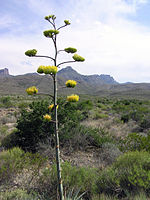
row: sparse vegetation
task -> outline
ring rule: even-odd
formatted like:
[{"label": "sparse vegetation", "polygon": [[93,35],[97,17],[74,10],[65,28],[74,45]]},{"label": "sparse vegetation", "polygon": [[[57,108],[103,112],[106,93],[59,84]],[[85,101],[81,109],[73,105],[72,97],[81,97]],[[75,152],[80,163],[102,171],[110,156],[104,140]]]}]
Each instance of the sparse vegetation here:
[{"label": "sparse vegetation", "polygon": [[[143,120],[148,118],[150,111],[150,102],[143,100],[125,100],[101,98],[90,98],[90,100],[85,100],[81,95],[81,99],[77,104],[66,102],[64,98],[59,98],[58,103],[59,107],[58,114],[60,133],[60,143],[62,151],[62,158],[64,161],[62,173],[63,177],[65,194],[69,194],[70,191],[80,191],[78,195],[83,194],[82,199],[100,200],[103,199],[108,200],[123,199],[137,199],[141,200],[145,199],[148,200],[150,195],[149,162],[149,148],[150,144],[149,137],[149,126],[142,125]],[[42,100],[36,97],[32,104],[30,98],[27,105],[19,106],[22,101],[25,102],[25,97],[10,97],[12,103],[10,108],[1,108],[2,113],[0,123],[1,123],[0,136],[1,147],[0,158],[0,179],[1,183],[0,190],[0,199],[14,199],[14,194],[19,199],[49,199],[56,200],[58,195],[57,192],[57,186],[56,167],[54,153],[54,139],[52,133],[48,137],[44,137],[49,131],[53,132],[53,128],[52,124],[47,125],[43,119],[38,117],[44,115],[47,111],[49,104],[47,100]],[[107,115],[107,118],[104,117],[95,119],[93,117],[98,110],[103,114]],[[122,119],[123,115],[128,115],[128,122]],[[11,130],[9,124],[14,124],[17,128]],[[26,151],[26,153],[17,147],[13,148],[15,146],[19,146]],[[40,157],[36,154],[31,152],[40,152]],[[12,115],[17,120],[12,120]],[[22,134],[18,135],[21,130]]]}]

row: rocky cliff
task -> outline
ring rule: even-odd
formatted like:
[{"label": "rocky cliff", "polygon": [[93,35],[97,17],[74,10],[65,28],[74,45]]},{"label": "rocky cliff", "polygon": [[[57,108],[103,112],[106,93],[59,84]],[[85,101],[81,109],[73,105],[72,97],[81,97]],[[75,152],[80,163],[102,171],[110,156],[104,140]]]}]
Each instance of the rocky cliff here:
[{"label": "rocky cliff", "polygon": [[0,69],[0,76],[2,77],[9,76],[9,72],[7,68],[3,68],[5,69]]}]

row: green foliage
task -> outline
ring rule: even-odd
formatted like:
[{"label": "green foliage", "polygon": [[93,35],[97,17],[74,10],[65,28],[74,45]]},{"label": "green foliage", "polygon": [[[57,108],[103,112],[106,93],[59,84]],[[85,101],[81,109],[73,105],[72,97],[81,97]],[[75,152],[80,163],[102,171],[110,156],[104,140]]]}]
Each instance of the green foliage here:
[{"label": "green foliage", "polygon": [[54,15],[48,15],[50,16],[45,16],[45,19],[49,21],[50,19],[55,20],[56,18],[56,16]]},{"label": "green foliage", "polygon": [[[95,169],[91,169],[83,167],[81,167],[71,166],[71,164],[67,162],[66,162],[62,164],[62,174],[63,184],[64,188],[67,193],[69,192],[71,188],[77,189],[80,188],[80,192],[81,194],[86,191],[85,197],[87,194],[89,197],[93,194],[95,193],[95,187],[96,187],[95,183],[97,175]],[[51,192],[55,190],[56,193],[56,187],[55,186],[57,182],[57,178],[56,165],[53,165],[51,169],[47,168],[43,171],[39,181],[40,187],[42,191],[45,190],[44,193],[49,193],[50,196],[51,195],[53,195],[48,192]]]},{"label": "green foliage", "polygon": [[10,135],[3,141],[2,142],[3,145],[8,148],[12,147],[13,145],[18,146],[27,151],[31,151],[35,152],[38,143],[43,141],[49,137],[53,132],[51,132],[51,128],[50,124],[45,122],[42,116],[48,112],[48,105],[49,105],[47,101],[37,101],[39,102],[34,102],[29,105],[30,111],[29,109],[21,111],[21,115],[19,119],[17,121],[17,127],[18,131]]},{"label": "green foliage", "polygon": [[85,59],[77,54],[74,54],[73,59],[76,61],[81,62],[85,61]]},{"label": "green foliage", "polygon": [[142,151],[144,150],[150,152],[150,135],[143,135],[136,133],[132,133],[130,134],[122,140],[120,144],[120,148],[123,152],[130,151],[137,151],[135,150]]},{"label": "green foliage", "polygon": [[35,49],[31,49],[33,50],[27,50],[25,53],[25,55],[31,57],[36,55],[37,54],[37,50]]},{"label": "green foliage", "polygon": [[54,29],[55,30],[45,30],[43,33],[45,37],[51,38],[55,35],[59,34],[59,31]]},{"label": "green foliage", "polygon": [[101,113],[97,111],[96,113],[95,111],[94,118],[95,119],[108,119],[109,116],[107,115],[109,114]]},{"label": "green foliage", "polygon": [[22,171],[22,169],[27,168],[32,168],[32,165],[34,165],[34,170],[36,169],[38,170],[40,166],[44,163],[45,159],[43,158],[37,154],[25,153],[24,151],[17,147],[10,150],[1,152],[0,155],[0,183],[5,182],[9,182],[14,175]]},{"label": "green foliage", "polygon": [[120,114],[121,114],[121,120],[125,123],[129,122],[130,120],[134,120],[139,126],[140,127],[139,130],[142,131],[146,130],[146,129],[150,128],[150,102],[148,101],[143,101],[132,99],[134,100],[118,100],[113,104],[112,109],[116,112]]},{"label": "green foliage", "polygon": [[98,179],[97,186],[98,192],[102,193],[103,192],[109,194],[117,194],[121,196],[125,196],[127,192],[128,193],[141,193],[139,192],[144,191],[148,192],[150,189],[150,154],[147,152],[141,152],[135,151],[137,152],[130,152],[126,153],[119,157],[115,163],[110,167],[109,167],[105,170],[103,170]]},{"label": "green foliage", "polygon": [[60,139],[62,146],[64,146],[68,148],[68,151],[79,150],[85,150],[89,147],[88,146],[98,147],[96,148],[101,148],[104,143],[113,143],[115,142],[114,139],[109,133],[102,129],[95,128],[82,126],[83,125],[76,124],[76,126],[71,126],[71,129],[69,123],[68,126],[67,124],[63,130],[62,129],[60,135]]},{"label": "green foliage", "polygon": [[3,96],[5,97],[1,97],[0,100],[0,102],[3,104],[0,106],[5,107],[7,108],[12,106],[12,104],[10,96]]},{"label": "green foliage", "polygon": [[16,189],[16,190],[1,192],[0,193],[0,199],[3,200],[37,200],[38,198],[38,196],[34,193],[35,194],[30,193],[30,195],[27,191],[20,189]]},{"label": "green foliage", "polygon": [[68,21],[70,20],[64,20],[65,25],[69,25],[72,24]]},{"label": "green foliage", "polygon": [[72,47],[69,47],[64,49],[67,53],[73,53],[77,52],[77,49]]},{"label": "green foliage", "polygon": [[70,190],[68,194],[65,198],[65,200],[82,200],[82,198],[85,193],[85,192],[80,195],[79,194],[80,190],[74,191],[73,189],[71,190]]},{"label": "green foliage", "polygon": [[[14,146],[18,146],[27,151],[30,151],[35,152],[38,148],[38,143],[43,143],[48,140],[47,139],[51,137],[53,138],[54,130],[54,126],[53,122],[48,122],[50,123],[45,122],[44,118],[43,117],[45,114],[49,112],[48,105],[49,107],[49,105],[48,101],[42,101],[44,100],[40,101],[34,102],[29,105],[29,109],[23,109],[20,116],[17,121],[17,131],[14,132],[3,139],[2,144],[4,146],[7,148],[11,148]],[[58,108],[58,114],[59,126],[60,130],[61,144],[63,144],[67,139],[71,139],[71,141],[74,136],[72,135],[73,131],[70,132],[70,130],[77,130],[76,127],[78,127],[79,123],[88,115],[88,109],[92,108],[92,103],[89,101],[82,101],[76,104],[71,103],[67,101],[66,103],[64,99],[59,99],[58,102],[59,107]],[[53,119],[54,117],[54,111],[51,112],[52,118]]]}]

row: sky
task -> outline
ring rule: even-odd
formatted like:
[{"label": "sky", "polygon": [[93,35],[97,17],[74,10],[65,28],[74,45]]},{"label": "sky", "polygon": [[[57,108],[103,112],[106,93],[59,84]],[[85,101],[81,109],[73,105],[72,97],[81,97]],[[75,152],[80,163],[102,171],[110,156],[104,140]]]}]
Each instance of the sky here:
[{"label": "sky", "polygon": [[[60,30],[58,37],[58,49],[63,49],[70,46],[78,49],[77,53],[85,58],[85,63],[77,62],[62,66],[62,67],[71,66],[79,73],[84,75],[101,74],[108,74],[114,77],[115,80],[121,83],[128,82],[150,82],[150,0],[66,0],[0,0],[0,69],[4,68],[8,68],[11,75],[17,75],[35,72],[40,65],[52,65],[51,60],[44,58],[32,58],[25,56],[24,52],[29,49],[37,49],[39,55],[44,55],[53,56],[54,54],[53,44],[51,39],[44,37],[43,32],[45,30],[52,29],[51,25],[44,18],[45,16],[53,14],[56,16],[56,21],[57,27],[63,25],[65,19],[69,20],[72,24]],[[72,55],[61,52],[59,55],[59,61],[72,60]]]}]

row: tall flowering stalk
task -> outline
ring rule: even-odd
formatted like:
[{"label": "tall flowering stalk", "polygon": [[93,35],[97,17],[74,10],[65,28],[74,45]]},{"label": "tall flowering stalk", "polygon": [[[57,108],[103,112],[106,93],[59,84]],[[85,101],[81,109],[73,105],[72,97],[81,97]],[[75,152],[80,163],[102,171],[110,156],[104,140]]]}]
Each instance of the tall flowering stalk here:
[{"label": "tall flowering stalk", "polygon": [[[53,99],[53,104],[49,106],[49,111],[54,112],[54,118],[52,122],[55,124],[55,133],[56,153],[57,173],[59,192],[59,194],[60,200],[64,200],[63,189],[61,174],[60,151],[59,146],[59,141],[58,122],[57,111],[58,107],[57,102],[57,76],[58,68],[62,65],[67,63],[78,62],[83,62],[85,59],[77,54],[76,55],[77,49],[72,47],[68,47],[63,50],[58,50],[57,45],[57,36],[60,32],[60,28],[61,29],[71,24],[68,20],[64,20],[64,25],[61,26],[57,28],[55,21],[56,19],[55,15],[50,15],[45,17],[45,19],[49,22],[52,27],[52,29],[43,31],[44,36],[51,39],[53,43],[55,54],[54,52],[54,57],[42,55],[37,55],[37,50],[35,49],[29,50],[25,52],[25,56],[26,55],[30,57],[42,57],[50,59],[53,63],[53,65],[51,66],[39,66],[37,70],[38,74],[47,74],[52,77],[53,81],[54,87],[53,95],[49,95],[54,98]],[[74,54],[73,57],[72,55],[73,60],[57,63],[58,54],[63,51],[67,53],[71,53]],[[30,95],[35,94],[38,92],[37,87],[33,86],[27,89],[26,88],[26,92]],[[80,96],[76,95],[72,95],[67,97],[67,101],[74,102],[78,101]],[[66,87],[70,87],[74,88],[77,84],[76,81],[72,80],[68,80],[66,83]],[[48,114],[47,114],[43,116],[45,120],[49,122],[53,118]]]}]

